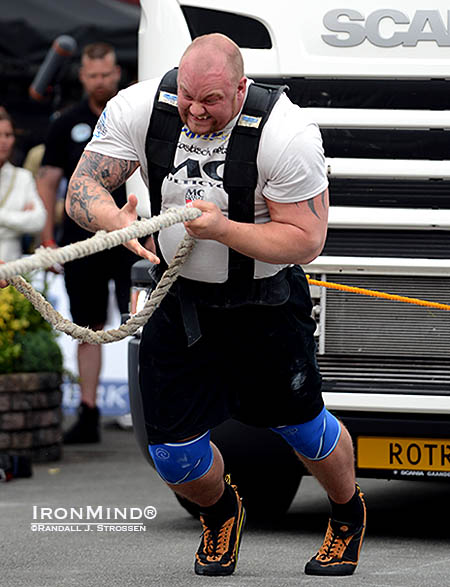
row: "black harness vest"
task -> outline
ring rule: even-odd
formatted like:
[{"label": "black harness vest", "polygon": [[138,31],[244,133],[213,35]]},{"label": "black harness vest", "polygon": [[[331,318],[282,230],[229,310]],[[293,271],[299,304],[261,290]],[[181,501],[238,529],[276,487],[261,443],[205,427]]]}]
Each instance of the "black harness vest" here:
[{"label": "black harness vest", "polygon": [[[255,205],[254,196],[258,178],[256,159],[262,130],[274,105],[286,87],[252,83],[249,87],[247,96],[242,112],[231,134],[228,144],[224,167],[223,186],[228,196],[228,216],[231,220],[248,223],[255,223]],[[146,153],[148,165],[149,190],[152,215],[158,215],[161,210],[161,189],[164,178],[173,170],[175,154],[183,124],[178,114],[177,101],[177,69],[175,68],[164,75],[157,90],[146,138]],[[254,259],[229,248],[228,280],[225,288],[218,286],[219,295],[217,305],[234,305],[230,299],[231,293],[233,300],[247,300],[255,288],[255,281],[261,282],[265,280],[254,280]],[[215,289],[210,287],[203,287],[204,291]],[[186,302],[182,310],[188,309]],[[158,254],[161,255],[156,239]],[[184,281],[179,277],[180,285]],[[199,295],[196,289],[196,301]]]}]

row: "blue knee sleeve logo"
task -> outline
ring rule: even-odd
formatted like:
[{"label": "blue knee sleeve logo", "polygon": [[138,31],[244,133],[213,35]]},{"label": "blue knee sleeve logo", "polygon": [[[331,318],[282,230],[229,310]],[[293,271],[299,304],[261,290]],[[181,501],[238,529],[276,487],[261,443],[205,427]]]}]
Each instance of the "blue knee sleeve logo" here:
[{"label": "blue knee sleeve logo", "polygon": [[280,435],[301,455],[311,460],[321,460],[329,456],[336,446],[340,436],[341,428],[339,421],[324,407],[320,414],[311,421],[297,425],[283,426],[271,429]]},{"label": "blue knee sleeve logo", "polygon": [[165,481],[171,484],[181,484],[198,479],[208,472],[212,465],[213,461],[213,455],[210,443],[210,433],[209,431],[201,436],[190,441],[178,443],[169,443],[149,445],[149,452],[154,462],[156,470]]}]

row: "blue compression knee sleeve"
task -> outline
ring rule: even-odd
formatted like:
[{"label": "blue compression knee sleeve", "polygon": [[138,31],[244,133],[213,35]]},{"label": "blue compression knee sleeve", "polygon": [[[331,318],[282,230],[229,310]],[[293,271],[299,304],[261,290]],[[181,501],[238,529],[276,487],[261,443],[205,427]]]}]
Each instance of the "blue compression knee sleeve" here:
[{"label": "blue compression knee sleeve", "polygon": [[297,452],[310,460],[321,460],[329,456],[336,446],[341,433],[341,427],[339,421],[324,407],[320,414],[312,420],[302,424],[277,427],[271,429],[275,432],[281,435]]},{"label": "blue compression knee sleeve", "polygon": [[154,462],[156,470],[165,481],[171,484],[181,484],[198,479],[208,472],[213,462],[213,455],[210,443],[210,433],[209,431],[201,436],[185,442],[175,443],[169,443],[149,445],[149,452]]}]

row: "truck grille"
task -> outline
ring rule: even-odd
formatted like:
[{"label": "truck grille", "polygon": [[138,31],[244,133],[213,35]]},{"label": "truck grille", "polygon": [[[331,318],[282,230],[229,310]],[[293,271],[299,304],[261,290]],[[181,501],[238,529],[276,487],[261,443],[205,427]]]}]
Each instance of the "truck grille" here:
[{"label": "truck grille", "polygon": [[324,255],[337,256],[348,256],[379,257],[445,259],[449,258],[450,250],[450,231],[442,230],[378,230],[329,228],[327,239],[323,252]]},{"label": "truck grille", "polygon": [[440,359],[428,359],[393,357],[363,357],[359,355],[326,355],[318,357],[323,379],[323,391],[344,392],[379,393],[387,394],[391,393],[413,395],[450,395],[450,362]]},{"label": "truck grille", "polygon": [[[395,357],[422,357],[450,359],[450,311],[441,310],[329,289],[324,292],[326,303],[325,327],[321,346],[325,354]],[[394,276],[349,275],[329,274],[325,277],[328,281],[446,304],[450,304],[449,279],[440,277]]]}]

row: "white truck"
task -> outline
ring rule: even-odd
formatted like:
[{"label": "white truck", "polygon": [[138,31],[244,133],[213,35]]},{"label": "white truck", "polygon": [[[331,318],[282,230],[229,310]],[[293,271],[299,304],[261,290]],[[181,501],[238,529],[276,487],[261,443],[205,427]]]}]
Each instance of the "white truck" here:
[{"label": "white truck", "polygon": [[[193,37],[219,31],[231,37],[242,49],[247,74],[258,81],[288,85],[290,99],[310,111],[322,129],[330,184],[331,203],[328,238],[322,255],[304,269],[312,278],[441,303],[450,303],[450,142],[450,14],[448,3],[437,0],[429,7],[425,0],[393,1],[388,8],[370,0],[325,0],[315,3],[290,0],[141,0],[142,16],[139,37],[139,79],[157,77],[174,66]],[[449,479],[450,471],[450,311],[311,286],[317,329],[318,357],[324,379],[324,395],[327,407],[345,422],[355,441],[357,476],[385,478]]]}]

